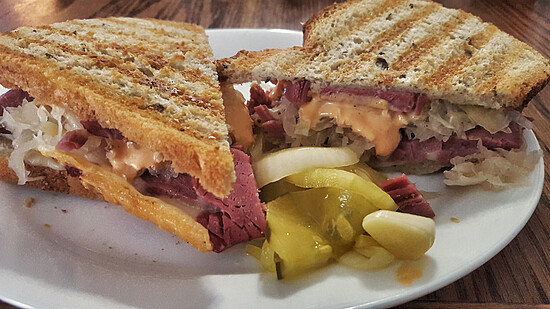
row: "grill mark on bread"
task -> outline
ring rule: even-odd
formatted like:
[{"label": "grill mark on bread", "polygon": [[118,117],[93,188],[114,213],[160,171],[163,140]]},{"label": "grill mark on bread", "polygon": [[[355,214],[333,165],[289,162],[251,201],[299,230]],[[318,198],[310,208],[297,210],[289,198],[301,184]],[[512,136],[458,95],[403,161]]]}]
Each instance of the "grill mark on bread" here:
[{"label": "grill mark on bread", "polygon": [[[165,44],[179,42],[185,38],[172,37],[164,35],[153,28],[140,28],[140,33],[138,34],[134,31],[132,31],[133,28],[126,25],[120,21],[106,18],[102,24],[95,24],[86,22],[86,20],[76,20],[70,21],[70,25],[82,27],[82,30],[87,30],[91,33],[95,31],[110,35],[117,37],[124,36],[124,40],[130,40],[134,42],[142,43],[144,41],[140,39],[140,35],[144,35],[146,32],[150,34],[147,38],[148,47],[151,48],[155,47],[154,44]],[[124,25],[125,27],[118,28],[114,25]],[[195,32],[202,34],[201,32]]]},{"label": "grill mark on bread", "polygon": [[497,85],[504,79],[510,78],[506,73],[514,64],[518,65],[522,65],[522,59],[518,59],[517,54],[520,48],[519,44],[510,44],[513,50],[508,49],[509,53],[505,54],[496,65],[490,67],[485,73],[486,76],[491,76],[491,78],[482,83],[475,84],[474,90],[478,92],[491,92],[497,97],[498,93]]},{"label": "grill mark on bread", "polygon": [[468,41],[463,43],[465,49],[471,47],[471,53],[465,53],[457,57],[451,57],[439,68],[440,69],[421,81],[428,86],[434,86],[438,88],[443,87],[449,88],[453,86],[447,83],[447,81],[454,76],[458,75],[462,69],[470,65],[470,59],[474,56],[475,52],[487,44],[490,40],[499,30],[493,25],[488,25],[484,30],[470,37]]},{"label": "grill mark on bread", "polygon": [[430,5],[423,10],[419,12],[415,12],[409,17],[405,19],[399,21],[391,28],[381,33],[374,38],[370,45],[360,56],[360,61],[366,61],[370,60],[374,58],[373,52],[381,48],[385,44],[393,41],[397,41],[407,32],[411,30],[411,26],[436,11],[441,6],[435,5]]},{"label": "grill mark on bread", "polygon": [[[382,14],[387,13],[389,10],[394,9],[401,5],[404,5],[409,1],[405,0],[387,0],[382,4],[375,7],[367,16],[363,16],[364,18],[350,26],[348,25],[338,30],[333,36],[341,36],[360,28],[367,27],[373,21],[382,16]],[[304,29],[312,29],[317,21],[321,20],[326,24],[326,19],[334,17],[341,7],[353,6],[362,1],[355,1],[355,3],[351,2],[347,3],[336,3],[317,14],[312,19],[316,21],[309,24],[304,24]],[[309,48],[315,48],[317,44],[310,44],[311,42],[307,40],[309,32],[304,35],[304,47]],[[323,46],[324,48],[328,48],[328,46]]]},{"label": "grill mark on bread", "polygon": [[[80,56],[85,60],[89,59],[93,61],[95,68],[102,69],[108,68],[110,69],[115,68],[118,73],[131,78],[131,82],[161,91],[169,96],[177,96],[192,102],[197,106],[211,113],[212,116],[218,116],[222,115],[222,110],[213,110],[213,105],[186,92],[186,90],[175,86],[158,79],[153,79],[140,71],[137,65],[131,64],[133,70],[120,68],[124,61],[112,55],[106,54],[101,50],[107,48],[112,48],[138,56],[143,55],[154,69],[159,69],[165,66],[168,62],[162,60],[162,56],[151,54],[145,54],[146,48],[139,46],[134,46],[127,48],[121,46],[115,43],[111,44],[106,44],[100,41],[94,40],[89,35],[81,35],[80,39],[88,44],[86,53],[77,47],[62,43],[33,39],[25,40],[30,44],[37,44],[46,47],[51,51],[55,50],[55,57]],[[170,67],[166,69],[182,75],[189,80],[197,81],[208,84],[214,87],[213,82],[204,77],[201,72],[196,68],[180,71]],[[54,29],[60,33],[66,35],[79,36],[73,32]],[[40,29],[46,31],[55,30],[48,26],[41,26]],[[97,79],[92,76],[88,76],[88,78]],[[142,102],[140,106],[147,103]],[[155,109],[157,112],[161,109]]]},{"label": "grill mark on bread", "polygon": [[[148,25],[147,30],[148,31],[163,37],[167,36],[171,38],[178,39],[178,35],[170,31],[166,31],[164,27],[160,28]],[[200,28],[195,25],[191,24],[183,24],[183,26],[186,30],[190,32],[199,33],[203,34],[205,32]],[[123,25],[121,26],[126,26],[133,25],[129,21],[122,19],[112,19],[108,21],[115,24]],[[162,20],[160,22],[163,26],[168,27],[175,29],[171,21]],[[148,20],[147,18],[143,20]],[[180,24],[177,25],[180,26]]]},{"label": "grill mark on bread", "polygon": [[[399,20],[391,27],[375,36],[371,41],[365,50],[362,51],[358,56],[348,60],[337,70],[341,73],[356,71],[363,66],[368,65],[374,65],[378,62],[380,62],[379,58],[385,61],[379,51],[382,47],[387,45],[391,46],[393,42],[398,42],[411,28],[412,25],[420,22],[429,15],[442,8],[440,5],[433,4],[427,6],[422,10],[412,10],[410,14],[405,18]],[[381,75],[373,78],[376,78],[378,84],[386,84],[391,82],[391,78],[386,75]]]},{"label": "grill mark on bread", "polygon": [[[111,68],[116,68],[117,72],[132,78],[132,82],[140,84],[149,87],[153,87],[171,96],[184,96],[185,99],[193,101],[198,106],[211,110],[213,106],[200,99],[197,99],[191,95],[185,93],[184,89],[169,84],[158,79],[152,79],[139,70],[139,68],[134,64],[132,70],[124,69],[120,67],[124,62],[123,60],[110,55],[101,54],[101,55],[96,54],[90,55],[94,50],[88,48],[88,52],[84,52],[69,45],[61,43],[39,40],[29,40],[26,41],[31,44],[35,43],[43,46],[47,46],[51,49],[56,49],[63,52],[56,52],[55,55],[47,58],[57,57],[76,56],[81,56],[84,60],[88,59],[92,60],[96,68],[100,69]],[[178,72],[186,77],[192,77],[191,79],[197,81],[204,79],[202,82],[212,85],[213,83],[205,79],[199,69],[195,68],[188,71],[181,72],[172,68],[171,71]],[[91,46],[94,41],[88,40]],[[100,43],[99,46],[108,46]],[[95,79],[92,75],[87,77]],[[221,113],[221,111],[216,111],[216,114]]]},{"label": "grill mark on bread", "polygon": [[414,43],[414,46],[400,55],[398,61],[391,64],[392,69],[400,71],[404,71],[413,65],[425,59],[422,56],[429,54],[434,48],[441,46],[441,41],[446,37],[441,34],[450,33],[463,24],[468,17],[469,16],[460,10],[458,16],[443,24],[438,33],[433,33],[433,35],[425,38],[418,42]]},{"label": "grill mark on bread", "polygon": [[[114,43],[111,47],[122,51],[142,55],[146,58],[151,67],[158,69],[169,69],[173,72],[183,75],[184,78],[189,79],[196,82],[209,84],[209,86],[216,87],[213,81],[209,79],[203,74],[197,74],[194,72],[187,72],[187,70],[180,70],[176,69],[171,65],[167,66],[168,62],[162,59],[160,55],[148,52],[152,47],[151,45],[145,46],[140,45],[128,47],[130,46],[121,47]],[[184,55],[178,55],[183,61],[185,58],[185,54],[194,50],[188,46],[184,40],[178,40],[177,37],[170,37],[175,40],[166,40],[159,42],[171,44],[174,50],[180,50]],[[133,33],[119,32],[113,27],[106,29],[98,25],[83,23],[79,23],[79,21],[74,21],[75,24],[80,24],[92,28],[99,28],[103,30],[112,30],[105,32],[115,35],[125,35],[131,38]],[[163,31],[158,31],[152,28],[147,28],[148,31],[156,35],[153,37],[163,37]],[[195,52],[192,56],[197,59],[205,59],[205,53]],[[120,24],[125,25],[127,22],[120,20],[108,20]],[[204,33],[192,27],[191,27],[190,31],[201,33]],[[141,42],[140,40],[136,40],[134,41]]]}]

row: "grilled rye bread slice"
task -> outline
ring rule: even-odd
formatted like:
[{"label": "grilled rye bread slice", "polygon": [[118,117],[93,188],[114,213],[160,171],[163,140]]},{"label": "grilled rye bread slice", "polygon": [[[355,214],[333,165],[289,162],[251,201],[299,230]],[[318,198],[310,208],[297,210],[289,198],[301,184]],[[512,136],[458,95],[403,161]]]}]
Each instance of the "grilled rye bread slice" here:
[{"label": "grilled rye bread slice", "polygon": [[[89,162],[81,160],[65,153],[56,150],[50,153],[43,153],[47,156],[54,158],[59,162],[68,166],[78,166],[79,175],[72,175],[66,170],[58,170],[43,166],[38,166],[27,164],[26,169],[30,172],[30,176],[39,178],[26,182],[25,185],[47,191],[60,192],[92,199],[103,200],[115,205],[121,205],[125,211],[142,219],[153,223],[160,228],[177,236],[197,249],[203,252],[210,252],[213,248],[207,229],[181,209],[155,197],[144,196],[124,179],[106,169]],[[6,181],[17,182],[18,178],[13,170],[8,167],[10,148],[0,145],[0,179]]]},{"label": "grilled rye bread slice", "polygon": [[521,110],[550,80],[550,62],[532,48],[498,29],[494,25],[482,22],[479,18],[459,10],[445,8],[435,2],[418,0],[353,0],[330,6],[309,19],[303,26],[304,36],[303,48],[297,47],[289,49],[252,52],[240,51],[235,57],[220,60],[217,64],[220,77],[234,83],[271,79],[307,79],[314,85],[353,88],[382,89],[426,94],[430,99],[444,99],[456,104],[477,105],[495,109],[508,108]]},{"label": "grilled rye bread slice", "polygon": [[0,84],[9,88],[21,88],[40,101],[63,106],[81,119],[98,121],[103,127],[117,129],[128,139],[162,154],[165,160],[170,160],[175,171],[189,174],[198,178],[205,189],[220,197],[229,193],[235,180],[234,168],[228,142],[228,136],[220,90],[212,53],[203,29],[195,25],[164,21],[128,18],[107,18],[103,19],[75,20],[43,26],[18,28],[12,32],[0,34]]}]

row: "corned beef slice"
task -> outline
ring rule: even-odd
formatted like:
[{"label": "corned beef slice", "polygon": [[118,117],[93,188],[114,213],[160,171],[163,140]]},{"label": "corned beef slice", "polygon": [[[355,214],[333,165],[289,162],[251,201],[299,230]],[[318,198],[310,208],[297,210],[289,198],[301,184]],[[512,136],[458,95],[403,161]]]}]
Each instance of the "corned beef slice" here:
[{"label": "corned beef slice", "polygon": [[[5,108],[8,107],[16,107],[22,105],[24,99],[27,99],[28,102],[33,101],[33,97],[30,97],[28,93],[24,91],[19,89],[9,90],[0,96],[0,116],[2,116]],[[0,124],[0,134],[8,134],[12,133],[7,130]]]},{"label": "corned beef slice", "polygon": [[402,212],[432,218],[435,216],[434,212],[416,188],[414,184],[410,183],[406,176],[403,174],[399,176],[388,180],[380,184],[380,187],[391,196]]},{"label": "corned beef slice", "polygon": [[387,101],[391,110],[395,111],[408,113],[409,112],[413,112],[417,115],[421,114],[423,108],[429,100],[427,96],[423,94],[403,92],[363,89],[341,88],[329,88],[321,89],[321,95],[331,96],[340,93],[357,96],[364,96],[377,97]]},{"label": "corned beef slice", "polygon": [[262,124],[262,128],[270,135],[274,137],[283,138],[285,137],[285,133],[282,122],[278,120],[273,119],[275,120],[270,120],[263,123]]},{"label": "corned beef slice", "polygon": [[509,133],[507,133],[500,131],[494,134],[491,134],[486,130],[479,126],[466,132],[467,138],[469,140],[481,140],[484,146],[490,149],[500,148],[508,150],[512,149],[516,149],[521,147],[523,142],[522,141],[523,128],[518,124],[514,122],[511,122],[508,128],[512,131]]},{"label": "corned beef slice", "polygon": [[196,220],[209,230],[210,239],[216,252],[220,252],[235,244],[263,236],[266,224],[264,210],[258,195],[258,190],[248,156],[240,150],[232,148],[231,151],[233,155],[236,175],[236,182],[233,189],[229,195],[223,199],[218,198],[208,192],[199,184],[198,180],[186,174],[179,174],[175,177],[167,175],[152,175],[146,172],[139,178],[145,182],[143,193],[155,196],[165,196],[208,205],[207,209],[199,214]]},{"label": "corned beef slice", "polygon": [[22,105],[24,99],[27,99],[28,102],[33,101],[33,100],[32,96],[31,98],[28,93],[22,90],[18,89],[12,89],[14,90],[9,90],[0,96],[0,116],[4,115],[3,114],[4,108],[9,107],[16,107]]},{"label": "corned beef slice", "polygon": [[175,176],[167,175],[163,174],[153,175],[146,171],[140,178],[147,184],[144,190],[146,194],[154,196],[165,196],[171,198],[196,200],[198,196],[193,186],[193,180],[191,176],[187,174],[178,174]]},{"label": "corned beef slice", "polygon": [[275,119],[271,114],[267,105],[258,105],[253,108],[255,113],[257,114],[262,122],[266,122],[270,120],[274,120]]},{"label": "corned beef slice", "polygon": [[199,185],[197,189],[198,194],[203,197],[203,201],[216,206],[219,210],[213,213],[209,212],[202,212],[196,220],[208,229],[215,252],[219,252],[232,245],[263,236],[266,224],[264,211],[258,195],[258,190],[248,156],[244,152],[234,149],[230,149],[233,155],[236,175],[236,182],[233,189],[230,194],[222,200],[207,192]]},{"label": "corned beef slice", "polygon": [[250,116],[251,115],[255,113],[255,107],[263,105],[269,108],[272,106],[272,100],[266,92],[259,85],[255,84],[250,88],[250,99],[247,103],[247,107],[249,111]]},{"label": "corned beef slice", "polygon": [[285,136],[285,132],[281,121],[274,118],[269,111],[269,107],[271,107],[272,101],[268,94],[258,85],[254,85],[250,90],[251,98],[248,103],[249,114],[252,109],[252,114],[257,114],[260,119],[262,128],[271,136],[279,138],[283,138]]},{"label": "corned beef slice", "polygon": [[124,139],[124,137],[120,131],[116,129],[111,129],[102,127],[97,121],[81,121],[81,123],[86,130],[91,134],[102,137],[110,139],[120,140]]},{"label": "corned beef slice", "polygon": [[455,157],[464,157],[479,152],[477,145],[480,139],[483,146],[489,149],[501,148],[507,150],[520,148],[522,144],[522,136],[523,128],[513,121],[509,126],[511,133],[499,132],[492,134],[483,128],[478,126],[466,132],[466,139],[461,139],[453,135],[445,142],[432,138],[425,141],[421,141],[417,139],[402,139],[397,149],[383,162],[397,164],[405,164],[418,163],[427,160],[435,161],[444,166],[450,166],[450,160]]},{"label": "corned beef slice", "polygon": [[81,130],[77,130],[75,131],[70,131],[66,133],[56,146],[57,149],[64,152],[68,152],[72,150],[79,149],[85,144],[88,138],[87,134]]},{"label": "corned beef slice", "polygon": [[304,80],[298,80],[290,82],[286,86],[284,94],[288,101],[295,104],[299,106],[306,104],[308,101],[308,95],[309,89],[311,85],[311,82]]}]

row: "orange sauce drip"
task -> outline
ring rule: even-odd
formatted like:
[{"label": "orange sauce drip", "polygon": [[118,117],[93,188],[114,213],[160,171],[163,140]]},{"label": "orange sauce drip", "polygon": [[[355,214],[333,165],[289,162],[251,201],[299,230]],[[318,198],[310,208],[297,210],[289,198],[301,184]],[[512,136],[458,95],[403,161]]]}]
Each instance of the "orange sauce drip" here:
[{"label": "orange sauce drip", "polygon": [[337,125],[343,127],[349,127],[354,132],[362,136],[374,145],[377,155],[386,156],[392,153],[397,147],[400,141],[399,129],[403,127],[408,123],[409,117],[402,113],[392,111],[388,110],[388,102],[382,99],[375,97],[356,96],[340,94],[335,96],[325,97],[316,96],[307,104],[300,107],[300,119],[309,122],[310,128],[314,127],[323,117],[333,118]]},{"label": "orange sauce drip", "polygon": [[108,152],[107,156],[112,166],[114,172],[120,175],[129,181],[130,181],[136,177],[138,172],[143,169],[152,167],[155,169],[159,169],[162,161],[162,155],[151,150],[140,146],[132,142],[117,140],[110,140],[111,148]]},{"label": "orange sauce drip", "polygon": [[423,273],[423,269],[424,267],[422,263],[416,262],[411,262],[407,261],[402,264],[396,271],[397,281],[404,285],[410,285],[416,280],[422,277]]}]

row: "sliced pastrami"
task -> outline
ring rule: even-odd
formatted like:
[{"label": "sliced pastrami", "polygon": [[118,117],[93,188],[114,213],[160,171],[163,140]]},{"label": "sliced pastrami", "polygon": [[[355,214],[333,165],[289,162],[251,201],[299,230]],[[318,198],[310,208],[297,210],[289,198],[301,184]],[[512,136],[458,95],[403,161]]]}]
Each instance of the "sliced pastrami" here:
[{"label": "sliced pastrami", "polygon": [[425,141],[421,141],[417,139],[409,140],[402,140],[396,149],[392,153],[387,160],[387,162],[392,162],[415,163],[424,161],[431,157],[432,158],[437,158],[442,150],[442,142],[434,138],[431,138]]},{"label": "sliced pastrami", "polygon": [[423,141],[416,139],[402,139],[395,151],[384,161],[384,164],[395,164],[395,165],[419,163],[428,160],[437,162],[443,166],[451,166],[450,160],[455,157],[464,157],[480,152],[477,145],[480,140],[483,146],[492,150],[499,148],[507,150],[516,149],[522,147],[522,136],[523,128],[514,122],[511,122],[509,128],[511,133],[499,132],[492,134],[483,128],[478,126],[470,130],[466,131],[466,139],[461,139],[454,135],[444,142],[433,138]]},{"label": "sliced pastrami", "polygon": [[254,107],[254,111],[259,117],[262,122],[265,122],[276,119],[271,115],[271,114],[267,105],[259,105]]},{"label": "sliced pastrami", "polygon": [[[28,102],[33,101],[33,98],[26,92],[20,89],[13,89],[9,90],[0,96],[0,116],[2,116],[5,108],[8,107],[16,107],[21,106],[25,98]],[[0,134],[8,134],[12,133],[9,130],[5,129],[3,125],[0,125]]]},{"label": "sliced pastrami", "polygon": [[258,115],[261,123],[261,126],[267,134],[273,137],[280,138],[285,138],[285,133],[282,122],[274,118],[272,114],[270,113],[268,105],[264,104],[253,106],[254,113]]},{"label": "sliced pastrami", "polygon": [[22,105],[24,98],[28,101],[33,101],[33,98],[26,92],[20,89],[11,89],[13,90],[9,90],[0,96],[0,116],[4,115],[3,114],[3,110],[7,107],[17,107],[21,105]]},{"label": "sliced pastrami", "polygon": [[267,132],[267,134],[273,137],[280,138],[284,138],[286,133],[285,133],[283,125],[281,121],[279,120],[274,119],[262,123],[261,125],[263,129]]},{"label": "sliced pastrami", "polygon": [[335,88],[329,87],[321,90],[321,95],[329,96],[343,93],[348,95],[376,97],[387,101],[391,110],[405,113],[412,112],[417,115],[421,114],[424,107],[429,101],[428,97],[423,94],[395,91],[390,91],[366,89],[340,88]]},{"label": "sliced pastrami", "polygon": [[120,140],[124,139],[124,137],[120,131],[116,129],[105,128],[100,125],[97,121],[81,121],[81,123],[86,130],[91,134],[109,139]]},{"label": "sliced pastrami", "polygon": [[475,140],[461,139],[453,135],[446,141],[442,143],[442,151],[438,154],[437,161],[441,164],[445,166],[451,166],[450,160],[455,157],[465,157],[479,152],[477,144],[479,143]]},{"label": "sliced pastrami", "polygon": [[163,196],[207,206],[195,220],[208,229],[214,252],[220,252],[235,244],[263,236],[266,224],[263,206],[259,199],[258,190],[248,156],[240,150],[233,148],[231,150],[233,155],[236,175],[236,182],[232,191],[227,197],[221,199],[206,191],[199,183],[197,179],[185,174],[179,174],[175,177],[163,174],[159,175],[153,175],[146,171],[140,178],[140,191],[145,194],[155,196]]},{"label": "sliced pastrami", "polygon": [[250,98],[248,102],[247,103],[247,107],[250,115],[254,114],[255,112],[255,107],[260,106],[265,106],[269,108],[272,107],[272,100],[270,96],[268,94],[260,85],[256,84],[254,84],[250,89]]},{"label": "sliced pastrami", "polygon": [[510,129],[510,133],[500,131],[494,134],[492,134],[486,130],[479,126],[466,132],[466,135],[469,140],[481,140],[484,146],[490,149],[500,148],[508,150],[512,149],[516,149],[521,147],[523,143],[522,136],[523,132],[523,128],[518,124],[514,122],[511,122],[508,128]]},{"label": "sliced pastrami", "polygon": [[248,156],[244,152],[234,149],[230,149],[233,155],[236,175],[236,182],[233,189],[229,195],[223,199],[219,199],[210,193],[205,191],[200,185],[196,186],[198,194],[202,197],[204,202],[216,206],[219,210],[215,212],[210,212],[206,211],[200,214],[196,220],[208,229],[215,252],[219,252],[234,244],[264,236],[263,235],[266,224],[263,206],[259,199],[258,190]]},{"label": "sliced pastrami", "polygon": [[198,196],[193,186],[192,176],[185,174],[178,174],[174,176],[167,174],[159,174],[153,175],[146,170],[140,178],[147,184],[144,187],[145,194],[153,196],[165,196],[169,198],[182,199],[187,199],[196,200]]},{"label": "sliced pastrami", "polygon": [[389,194],[398,206],[400,211],[412,214],[431,218],[435,217],[434,212],[417,189],[414,184],[411,183],[404,174],[397,177],[392,178],[380,184],[380,186],[385,192]]},{"label": "sliced pastrami", "polygon": [[312,82],[305,80],[298,80],[296,81],[289,82],[286,86],[284,94],[288,101],[295,104],[299,106],[304,105],[309,101],[308,93]]},{"label": "sliced pastrami", "polygon": [[73,150],[80,149],[86,142],[88,138],[88,134],[82,130],[76,130],[74,131],[70,131],[66,133],[56,146],[57,149],[64,152],[68,152]]}]

